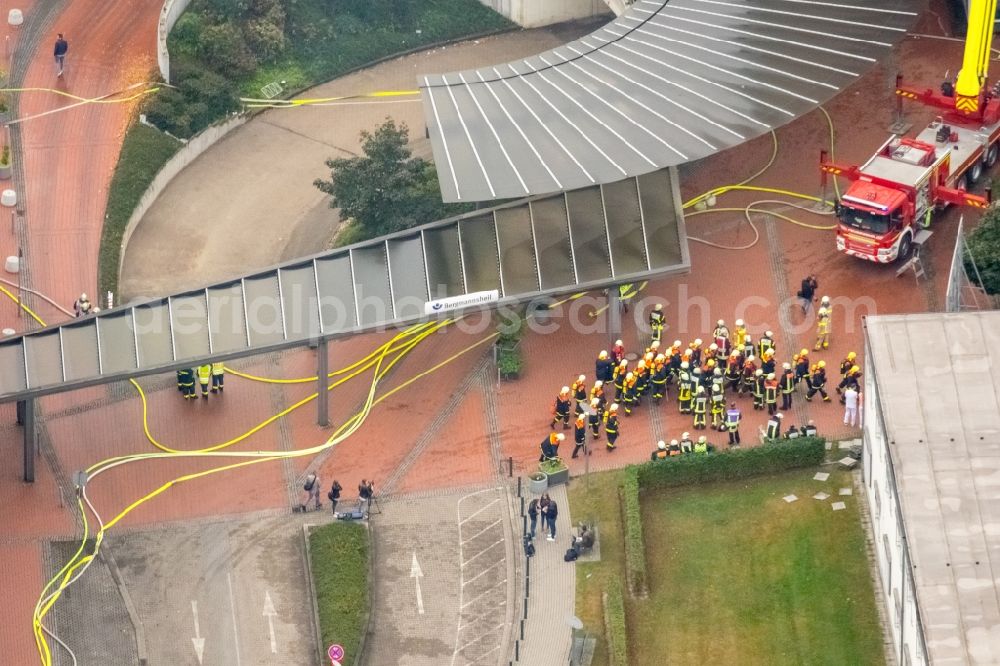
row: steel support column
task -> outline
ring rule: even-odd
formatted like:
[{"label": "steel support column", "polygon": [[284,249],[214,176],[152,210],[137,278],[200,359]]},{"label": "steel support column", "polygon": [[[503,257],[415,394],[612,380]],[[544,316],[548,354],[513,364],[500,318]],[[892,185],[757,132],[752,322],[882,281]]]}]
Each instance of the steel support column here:
[{"label": "steel support column", "polygon": [[24,439],[23,457],[24,475],[24,482],[33,483],[35,479],[36,431],[35,426],[35,400],[31,398],[24,401],[23,417]]},{"label": "steel support column", "polygon": [[613,346],[616,340],[620,338],[622,325],[621,320],[621,303],[619,287],[617,285],[611,287],[607,290],[608,296],[607,319],[608,334],[610,340],[609,345]]},{"label": "steel support column", "polygon": [[317,422],[320,427],[325,427],[329,426],[328,407],[329,398],[327,388],[328,375],[329,371],[328,366],[329,362],[328,357],[328,343],[325,338],[321,338],[317,346],[317,390],[318,394],[317,399],[318,411]]}]

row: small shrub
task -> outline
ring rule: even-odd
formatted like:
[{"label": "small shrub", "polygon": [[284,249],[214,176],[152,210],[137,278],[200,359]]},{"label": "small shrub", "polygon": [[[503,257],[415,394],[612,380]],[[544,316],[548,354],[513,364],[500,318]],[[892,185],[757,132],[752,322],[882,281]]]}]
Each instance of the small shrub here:
[{"label": "small shrub", "polygon": [[624,537],[625,541],[626,576],[630,592],[635,597],[643,598],[648,595],[644,537],[643,536],[641,509],[639,498],[639,478],[635,466],[625,471],[623,484],[620,491],[622,504]]},{"label": "small shrub", "polygon": [[513,349],[501,349],[499,353],[497,363],[499,372],[505,377],[513,378],[517,376],[521,373],[523,366],[523,359],[520,351],[517,347]]},{"label": "small shrub", "polygon": [[624,598],[620,580],[616,578],[610,578],[604,597],[604,607],[609,663],[613,666],[628,666],[627,635]]},{"label": "small shrub", "polygon": [[0,154],[0,166],[7,167],[11,165],[11,153],[9,145],[4,145],[2,151]]},{"label": "small shrub", "polygon": [[[975,279],[975,268],[979,271],[985,289],[988,294],[1000,294],[1000,208],[991,208],[983,217],[976,228],[967,236],[968,250],[972,257],[966,256],[964,261],[966,273],[970,278]],[[994,196],[1000,197],[1000,190],[994,189]],[[975,263],[974,269],[972,259]]]},{"label": "small shrub", "polygon": [[539,470],[549,476],[551,476],[567,469],[566,465],[559,459],[553,459],[551,460],[546,460],[539,463]]}]

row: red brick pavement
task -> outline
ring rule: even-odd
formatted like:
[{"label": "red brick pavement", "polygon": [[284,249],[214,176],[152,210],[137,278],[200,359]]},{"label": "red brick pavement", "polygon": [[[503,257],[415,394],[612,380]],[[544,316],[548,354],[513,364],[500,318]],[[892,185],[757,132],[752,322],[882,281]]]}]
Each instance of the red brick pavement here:
[{"label": "red brick pavement", "polygon": [[[716,318],[732,323],[742,298],[759,295],[765,302],[743,314],[755,333],[778,324],[775,279],[792,295],[805,272],[818,272],[822,293],[850,299],[872,298],[879,313],[929,309],[942,294],[954,230],[954,211],[938,226],[929,258],[934,281],[917,287],[911,277],[895,278],[892,271],[835,254],[832,235],[777,222],[779,273],[772,271],[766,236],[753,249],[739,253],[692,244],[692,274],[653,282],[646,293],[667,300],[668,339],[708,338]],[[106,186],[128,110],[123,107],[91,107],[25,125],[28,202],[32,227],[32,267],[39,287],[69,303],[83,285],[94,284],[93,262],[74,259],[95,256]],[[337,476],[350,494],[357,479],[390,476],[434,419],[481,352],[476,351],[384,401],[358,433],[321,458],[320,472],[326,482]],[[504,454],[514,456],[519,470],[533,470],[539,441],[547,431],[548,411],[556,390],[582,371],[592,379],[594,356],[608,344],[603,332],[575,332],[565,327],[549,335],[530,334],[525,338],[526,370],[522,379],[499,386],[499,416]],[[77,94],[100,94],[131,81],[151,63],[151,37],[157,7],[148,1],[127,4],[128,18],[138,21],[126,30],[125,2],[96,7],[92,1],[71,5],[59,26],[69,34],[73,50],[67,83]],[[232,436],[313,390],[311,385],[272,387],[230,378],[226,397],[196,405],[184,405],[172,389],[151,394],[153,430],[168,444],[201,447]],[[102,396],[103,389],[43,400],[51,441],[65,474],[110,455],[149,450],[139,428],[138,401],[134,398],[72,416],[58,414],[63,408]],[[136,525],[287,505],[286,480],[280,464],[267,464],[178,487],[135,512],[125,524]],[[455,484],[491,471],[477,385],[470,392],[398,486],[405,491]],[[861,162],[884,137],[893,100],[884,68],[868,77],[829,105],[838,128],[838,159]],[[813,193],[818,189],[816,158],[828,139],[825,122],[817,112],[779,131],[779,161],[755,183]],[[0,503],[9,524],[20,516],[29,536],[66,532],[70,524],[65,512],[60,512],[51,472],[41,464],[39,483],[28,489],[9,480],[0,486]],[[28,616],[40,583],[37,545],[4,547],[16,557],[0,581],[11,579],[22,599],[6,606],[2,624],[14,628],[4,641],[23,664],[32,654]],[[205,461],[175,460],[137,464],[105,475],[90,490],[103,512],[127,504],[167,479],[208,465]],[[683,170],[685,195],[747,177],[770,157],[770,142],[766,137]],[[315,407],[310,404],[238,446],[246,450],[282,448],[282,427],[296,449],[315,445],[331,433],[315,426]],[[591,459],[592,470],[646,459],[654,443],[648,405],[623,422],[620,450],[610,455],[598,447]],[[478,337],[454,330],[431,337],[398,366],[382,391],[453,354]],[[936,81],[941,54],[956,60],[960,47],[943,43],[908,43],[899,49],[913,80]],[[742,244],[750,238],[749,230],[738,213],[689,218],[689,234],[724,244]],[[822,355],[832,370],[848,349],[862,350],[857,318],[841,306],[834,314],[833,345]],[[247,363],[261,374],[290,377],[314,373],[315,353],[304,351]],[[367,374],[337,389],[331,397],[331,420],[336,425],[357,407],[367,390]],[[362,336],[333,345],[331,367],[364,354],[391,334]],[[838,405],[811,405],[808,412],[825,434],[846,435]],[[671,400],[662,409],[665,436],[669,438],[690,427]],[[48,59],[40,57],[29,74],[29,81],[41,85],[51,78]],[[681,294],[706,299],[706,310],[679,308]],[[26,98],[22,114],[51,108],[51,101]],[[762,419],[744,404],[748,441]],[[731,194],[720,205],[743,205],[764,195]],[[793,349],[811,341],[809,326],[790,334]],[[18,440],[7,433],[2,439],[9,459],[17,459]],[[634,327],[626,323],[625,343],[633,349],[639,342]],[[125,52],[129,71],[103,64],[119,61]],[[927,112],[914,112],[910,118],[926,120]],[[582,470],[583,461],[573,461],[574,473]],[[293,468],[302,470],[309,461],[302,459]],[[84,152],[78,137],[89,136]],[[807,213],[792,215],[816,223]]]}]

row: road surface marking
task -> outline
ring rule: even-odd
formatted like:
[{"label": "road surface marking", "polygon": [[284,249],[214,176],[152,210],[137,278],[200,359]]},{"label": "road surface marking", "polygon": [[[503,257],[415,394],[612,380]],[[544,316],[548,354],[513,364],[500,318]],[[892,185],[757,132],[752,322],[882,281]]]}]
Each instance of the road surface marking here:
[{"label": "road surface marking", "polygon": [[235,611],[235,603],[231,571],[227,575],[228,588],[231,607],[231,614],[233,622],[234,639],[234,643],[236,658],[236,662],[237,666],[241,666],[240,645],[238,635],[237,621]]},{"label": "road surface marking", "polygon": [[193,617],[195,637],[191,638],[199,664],[202,664],[205,644],[205,639],[201,636],[197,602],[192,599],[191,604]]},{"label": "road surface marking", "polygon": [[424,607],[419,579],[424,576],[418,562],[415,551],[414,550],[412,558],[411,569],[410,575],[414,580],[415,584],[418,614],[423,615],[424,613]]},{"label": "road surface marking", "polygon": [[274,626],[274,618],[277,614],[272,600],[269,594],[266,590],[263,611],[263,616],[267,618],[269,632],[270,646],[272,654],[277,654],[277,647]]}]

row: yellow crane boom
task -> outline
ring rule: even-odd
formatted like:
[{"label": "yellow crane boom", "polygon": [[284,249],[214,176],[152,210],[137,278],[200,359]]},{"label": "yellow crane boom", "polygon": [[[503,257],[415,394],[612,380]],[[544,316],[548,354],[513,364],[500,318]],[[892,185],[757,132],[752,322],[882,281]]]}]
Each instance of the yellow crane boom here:
[{"label": "yellow crane boom", "polygon": [[987,84],[988,69],[995,21],[997,0],[969,0],[968,9],[968,26],[962,66],[957,78],[955,88],[955,108],[960,111],[975,112],[979,110],[983,89]]}]

